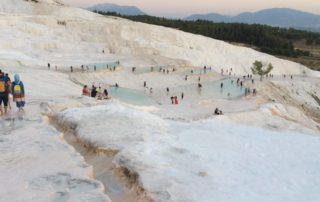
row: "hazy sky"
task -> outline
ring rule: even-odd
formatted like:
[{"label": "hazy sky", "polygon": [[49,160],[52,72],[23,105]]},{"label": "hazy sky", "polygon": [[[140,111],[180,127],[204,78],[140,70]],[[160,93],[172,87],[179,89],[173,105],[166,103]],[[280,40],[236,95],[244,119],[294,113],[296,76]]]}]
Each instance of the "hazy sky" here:
[{"label": "hazy sky", "polygon": [[320,14],[320,0],[62,0],[67,4],[80,7],[87,7],[87,6],[99,3],[113,3],[121,5],[132,5],[138,7],[145,12],[151,15],[163,16],[176,17],[185,17],[191,14],[200,13],[204,13],[215,12],[223,14],[232,15],[238,14],[245,11],[255,11],[267,8],[280,7],[286,7],[300,10],[310,12],[317,14]]}]

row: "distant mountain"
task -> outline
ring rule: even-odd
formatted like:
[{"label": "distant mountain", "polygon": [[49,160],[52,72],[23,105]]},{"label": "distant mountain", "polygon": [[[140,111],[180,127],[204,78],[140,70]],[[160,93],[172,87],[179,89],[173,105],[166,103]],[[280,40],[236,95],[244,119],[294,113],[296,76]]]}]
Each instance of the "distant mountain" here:
[{"label": "distant mountain", "polygon": [[200,19],[212,21],[217,22],[222,22],[231,23],[233,22],[238,23],[259,24],[263,24],[273,26],[285,27],[289,27],[314,31],[320,31],[320,15],[313,14],[292,9],[284,8],[274,8],[272,9],[267,9],[263,10],[253,13],[245,12],[247,13],[242,13],[236,16],[227,16],[214,13],[206,14],[202,15],[198,14],[187,17],[185,20],[189,20],[191,21]]},{"label": "distant mountain", "polygon": [[114,12],[118,13],[122,15],[146,15],[146,13],[145,13],[138,8],[134,6],[122,6],[114,4],[104,3],[106,4],[99,4],[92,6],[86,9],[92,11],[110,12]]}]

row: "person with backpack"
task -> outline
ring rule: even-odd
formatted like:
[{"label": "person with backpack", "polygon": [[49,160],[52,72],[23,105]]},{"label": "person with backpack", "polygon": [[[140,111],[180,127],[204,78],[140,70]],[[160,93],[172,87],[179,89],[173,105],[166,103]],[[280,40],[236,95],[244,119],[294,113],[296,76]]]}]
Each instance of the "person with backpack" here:
[{"label": "person with backpack", "polygon": [[[0,70],[0,116],[5,115],[7,114],[8,102],[8,88],[9,90],[8,83],[8,79],[9,78],[5,77],[4,73]],[[3,112],[2,106],[2,102],[4,106],[4,110]]]},{"label": "person with backpack", "polygon": [[13,101],[16,102],[16,105],[20,112],[24,111],[25,101],[25,91],[23,82],[20,80],[20,76],[17,74],[14,75],[14,80],[11,85],[11,92],[13,96]]}]

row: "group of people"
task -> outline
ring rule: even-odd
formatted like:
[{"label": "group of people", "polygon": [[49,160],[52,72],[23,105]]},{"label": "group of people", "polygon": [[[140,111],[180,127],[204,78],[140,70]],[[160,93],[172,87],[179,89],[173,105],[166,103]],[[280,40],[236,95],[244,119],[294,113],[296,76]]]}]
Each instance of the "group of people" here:
[{"label": "group of people", "polygon": [[99,100],[101,100],[110,99],[109,94],[107,90],[107,89],[102,90],[101,86],[97,87],[94,85],[93,84],[91,90],[89,89],[87,85],[85,85],[82,90],[82,95],[85,96],[95,98]]},{"label": "group of people", "polygon": [[3,72],[0,69],[0,115],[2,116],[7,114],[8,112],[8,108],[11,109],[10,99],[10,95],[12,95],[13,99],[13,100],[16,104],[16,105],[20,112],[24,111],[25,101],[25,91],[23,82],[20,80],[20,76],[17,74],[14,75],[14,80],[12,83],[8,74]]},{"label": "group of people", "polygon": [[[111,71],[116,71],[116,66],[117,65],[121,65],[120,64],[120,61],[116,61],[115,64],[117,64],[115,65],[108,65],[107,63],[107,69]],[[81,72],[84,73],[85,71],[89,72],[90,68],[88,65],[84,66],[85,65],[81,65]],[[70,66],[70,72],[73,73],[75,69],[73,66]],[[95,64],[93,67],[94,72],[95,71],[97,71],[97,67]],[[49,63],[47,65],[49,71],[51,68],[51,64]],[[55,68],[56,72],[58,70],[58,66],[56,65],[55,64]]]},{"label": "group of people", "polygon": [[179,104],[178,97],[176,96],[171,96],[170,99],[171,97],[171,102],[174,106],[175,105]]}]

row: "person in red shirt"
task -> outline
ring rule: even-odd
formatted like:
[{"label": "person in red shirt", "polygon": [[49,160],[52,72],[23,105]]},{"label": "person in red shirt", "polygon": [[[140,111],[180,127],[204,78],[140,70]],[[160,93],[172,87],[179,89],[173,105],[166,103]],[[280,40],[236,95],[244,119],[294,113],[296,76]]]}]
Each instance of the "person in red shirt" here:
[{"label": "person in red shirt", "polygon": [[90,96],[90,93],[88,88],[86,84],[83,88],[82,93],[83,96]]}]

